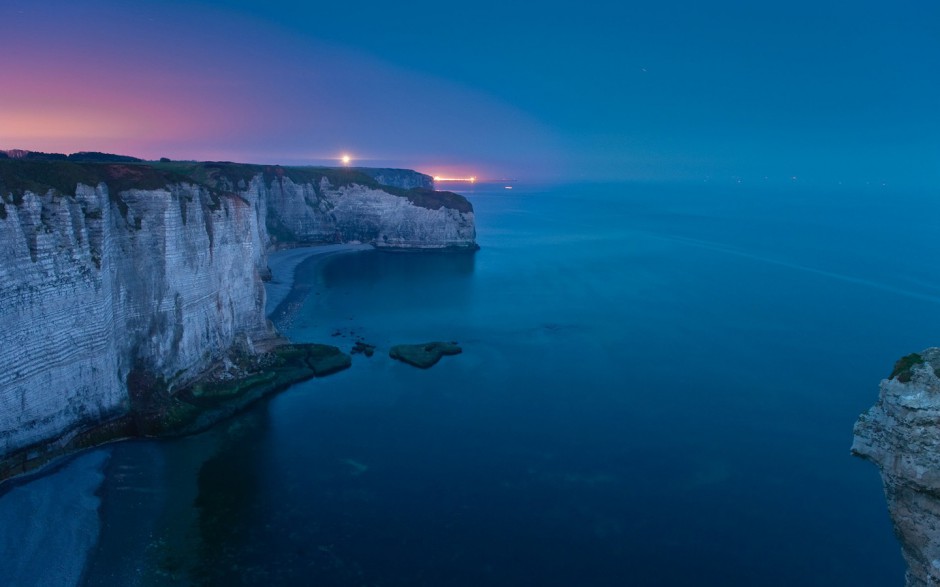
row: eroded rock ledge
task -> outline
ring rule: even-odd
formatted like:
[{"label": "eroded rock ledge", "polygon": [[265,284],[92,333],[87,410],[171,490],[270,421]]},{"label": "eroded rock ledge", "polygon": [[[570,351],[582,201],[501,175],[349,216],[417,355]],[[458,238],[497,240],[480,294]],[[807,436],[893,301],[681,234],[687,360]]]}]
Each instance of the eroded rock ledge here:
[{"label": "eroded rock ledge", "polygon": [[891,376],[881,382],[879,398],[876,404],[859,418],[855,426],[852,453],[877,465],[880,469],[889,511],[907,566],[906,587],[934,586],[940,584],[940,348],[930,348],[921,353],[909,355],[899,360]]},{"label": "eroded rock ledge", "polygon": [[141,366],[133,368],[127,377],[129,406],[126,412],[109,420],[87,424],[56,439],[47,440],[34,446],[16,451],[0,460],[0,480],[30,471],[59,456],[119,439],[172,437],[199,432],[243,409],[255,401],[302,381],[317,377],[323,377],[350,367],[351,357],[333,346],[318,344],[284,344],[264,353],[252,354],[233,354],[234,362],[228,358],[191,383],[180,389]]}]

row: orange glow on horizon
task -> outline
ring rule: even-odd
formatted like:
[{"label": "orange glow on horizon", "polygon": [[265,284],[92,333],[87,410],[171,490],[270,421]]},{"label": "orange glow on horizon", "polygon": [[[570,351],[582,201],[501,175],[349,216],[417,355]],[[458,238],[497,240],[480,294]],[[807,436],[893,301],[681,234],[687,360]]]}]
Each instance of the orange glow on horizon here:
[{"label": "orange glow on horizon", "polygon": [[438,176],[434,175],[432,179],[436,182],[464,182],[475,183],[477,179],[477,176],[463,177],[450,177]]}]

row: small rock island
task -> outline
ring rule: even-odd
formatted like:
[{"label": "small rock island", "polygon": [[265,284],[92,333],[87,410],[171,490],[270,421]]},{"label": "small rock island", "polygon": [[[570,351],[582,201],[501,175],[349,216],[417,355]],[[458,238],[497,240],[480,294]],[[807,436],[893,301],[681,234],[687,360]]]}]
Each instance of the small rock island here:
[{"label": "small rock island", "polygon": [[455,342],[429,342],[420,344],[406,344],[393,346],[390,350],[389,355],[392,358],[423,369],[429,368],[437,363],[443,356],[461,354],[462,348]]}]

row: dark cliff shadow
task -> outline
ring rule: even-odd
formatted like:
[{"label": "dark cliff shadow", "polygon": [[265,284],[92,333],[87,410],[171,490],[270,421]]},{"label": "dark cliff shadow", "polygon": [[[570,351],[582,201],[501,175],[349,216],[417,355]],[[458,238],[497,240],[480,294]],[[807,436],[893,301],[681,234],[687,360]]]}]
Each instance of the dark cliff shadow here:
[{"label": "dark cliff shadow", "polygon": [[198,518],[197,524],[199,540],[198,554],[189,576],[193,584],[206,586],[243,584],[247,574],[263,566],[263,561],[254,559],[250,545],[256,540],[252,529],[264,526],[264,512],[271,506],[263,500],[266,463],[270,456],[270,416],[266,405],[245,413],[230,424],[220,441],[217,452],[204,462],[198,473],[197,480],[198,491],[194,503]]}]

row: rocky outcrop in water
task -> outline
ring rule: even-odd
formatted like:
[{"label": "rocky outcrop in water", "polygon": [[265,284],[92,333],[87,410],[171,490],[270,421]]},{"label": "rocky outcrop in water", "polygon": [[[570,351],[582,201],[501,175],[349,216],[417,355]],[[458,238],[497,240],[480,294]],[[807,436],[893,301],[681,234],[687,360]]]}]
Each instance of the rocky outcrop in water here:
[{"label": "rocky outcrop in water", "polygon": [[0,340],[0,462],[15,452],[25,458],[64,444],[91,427],[126,414],[132,402],[128,381],[132,374],[144,373],[170,392],[182,388],[233,352],[252,354],[271,345],[276,335],[264,315],[266,252],[272,246],[359,240],[381,247],[428,248],[475,248],[473,214],[470,204],[457,194],[383,187],[368,175],[349,170],[269,167],[223,163],[86,163],[8,158],[0,161]]},{"label": "rocky outcrop in water", "polygon": [[434,366],[444,356],[456,355],[462,353],[462,348],[455,342],[427,342],[429,343],[395,345],[390,349],[389,356],[394,359],[404,362],[410,365],[424,369]]},{"label": "rocky outcrop in water", "polygon": [[940,584],[940,348],[931,348],[919,354],[910,355],[899,360],[891,376],[881,382],[879,398],[876,404],[859,418],[855,426],[852,453],[874,463],[880,469],[889,511],[907,566],[906,587],[932,586]]}]

